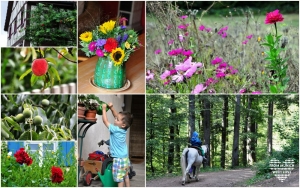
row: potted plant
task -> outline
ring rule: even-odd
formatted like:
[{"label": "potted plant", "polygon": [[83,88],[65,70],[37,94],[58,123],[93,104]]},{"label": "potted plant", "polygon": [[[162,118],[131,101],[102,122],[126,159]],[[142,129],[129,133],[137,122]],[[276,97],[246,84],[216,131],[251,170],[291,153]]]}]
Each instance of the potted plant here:
[{"label": "potted plant", "polygon": [[84,119],[85,117],[85,110],[86,112],[85,104],[86,96],[84,95],[79,95],[78,98],[79,102],[78,103],[78,119]]},{"label": "potted plant", "polygon": [[85,117],[86,115],[85,119],[93,121],[96,121],[97,120],[96,115],[97,113],[97,109],[99,105],[97,102],[97,100],[100,100],[94,95],[87,95],[86,99],[84,103],[87,111],[86,112]]}]

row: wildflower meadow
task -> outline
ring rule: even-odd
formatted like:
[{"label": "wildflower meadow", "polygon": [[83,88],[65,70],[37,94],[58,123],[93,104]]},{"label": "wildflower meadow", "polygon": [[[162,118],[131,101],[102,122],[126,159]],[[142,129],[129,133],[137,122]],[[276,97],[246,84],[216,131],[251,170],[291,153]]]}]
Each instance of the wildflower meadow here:
[{"label": "wildflower meadow", "polygon": [[299,36],[298,32],[299,22],[299,13],[290,14],[281,12],[280,7],[268,10],[253,10],[248,7],[243,8],[227,7],[226,11],[213,15],[208,13],[215,12],[214,8],[219,2],[211,2],[210,6],[204,8],[200,7],[189,8],[193,2],[182,2],[180,6],[175,2],[147,2],[147,69],[146,73],[147,87],[147,93],[191,93],[195,94],[204,93],[248,93],[252,94],[269,93],[292,93],[298,91],[299,69]]}]

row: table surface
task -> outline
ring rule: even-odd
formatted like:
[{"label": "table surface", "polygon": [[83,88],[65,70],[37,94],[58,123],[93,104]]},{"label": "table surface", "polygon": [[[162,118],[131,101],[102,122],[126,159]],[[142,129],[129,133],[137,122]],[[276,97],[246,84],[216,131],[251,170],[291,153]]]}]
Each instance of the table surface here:
[{"label": "table surface", "polygon": [[136,51],[131,54],[129,59],[126,63],[126,76],[130,83],[130,87],[127,89],[122,91],[118,90],[113,90],[98,88],[92,85],[90,81],[94,74],[94,70],[99,57],[96,56],[92,57],[78,64],[78,93],[119,93],[133,94],[138,93],[145,93],[145,34],[141,34],[139,37],[139,40],[142,45],[142,47]]}]

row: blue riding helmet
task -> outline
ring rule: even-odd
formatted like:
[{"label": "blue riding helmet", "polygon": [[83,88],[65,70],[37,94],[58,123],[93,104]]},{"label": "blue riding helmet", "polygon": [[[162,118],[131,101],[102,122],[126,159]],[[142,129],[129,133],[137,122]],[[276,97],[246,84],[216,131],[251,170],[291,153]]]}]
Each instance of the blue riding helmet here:
[{"label": "blue riding helmet", "polygon": [[192,146],[194,146],[201,147],[202,143],[201,139],[199,137],[198,133],[195,131],[194,131],[190,140]]}]

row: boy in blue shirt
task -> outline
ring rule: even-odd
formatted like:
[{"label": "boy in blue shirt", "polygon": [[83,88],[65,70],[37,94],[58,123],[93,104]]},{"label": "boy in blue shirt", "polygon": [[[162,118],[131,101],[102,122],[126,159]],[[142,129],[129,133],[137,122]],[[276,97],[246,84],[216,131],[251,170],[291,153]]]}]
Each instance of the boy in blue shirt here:
[{"label": "boy in blue shirt", "polygon": [[133,115],[132,117],[131,113],[125,111],[117,113],[113,107],[113,103],[109,103],[108,106],[112,112],[112,113],[115,118],[114,124],[112,124],[108,121],[106,111],[107,105],[105,104],[102,105],[102,118],[103,122],[110,132],[110,149],[111,155],[113,158],[113,166],[112,168],[114,181],[117,182],[119,187],[123,187],[124,185],[124,180],[127,187],[130,187],[130,184],[128,174],[130,166],[130,163],[128,155],[128,150],[126,142],[126,136],[127,130],[130,126],[131,125],[133,120]]}]

